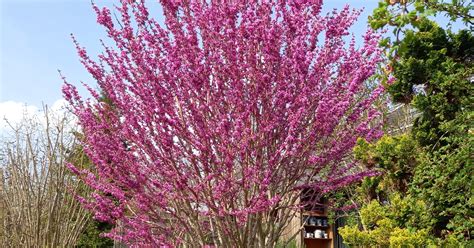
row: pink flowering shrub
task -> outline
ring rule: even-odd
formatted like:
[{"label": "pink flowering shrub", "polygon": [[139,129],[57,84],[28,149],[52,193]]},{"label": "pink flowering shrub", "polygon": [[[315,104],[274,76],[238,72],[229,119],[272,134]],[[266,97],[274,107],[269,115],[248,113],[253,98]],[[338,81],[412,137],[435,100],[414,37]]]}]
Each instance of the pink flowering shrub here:
[{"label": "pink flowering shrub", "polygon": [[165,18],[163,26],[150,16],[144,2],[122,0],[117,21],[108,9],[94,6],[100,24],[105,27],[113,46],[104,46],[104,53],[95,61],[75,41],[81,61],[98,83],[99,91],[90,90],[94,99],[82,100],[74,86],[65,82],[63,92],[79,120],[84,136],[84,149],[96,166],[90,171],[70,166],[95,192],[91,199],[80,199],[102,221],[117,223],[117,227],[108,236],[137,247],[160,246],[273,247],[297,209],[300,188],[310,187],[322,194],[358,180],[371,172],[357,170],[348,158],[357,138],[373,139],[381,135],[377,119],[378,113],[372,104],[383,89],[368,91],[365,82],[375,71],[381,52],[377,47],[379,35],[368,31],[360,47],[356,47],[354,40],[346,42],[349,28],[359,13],[347,7],[321,16],[322,1],[235,1],[225,4],[213,4],[208,1],[161,1]]}]

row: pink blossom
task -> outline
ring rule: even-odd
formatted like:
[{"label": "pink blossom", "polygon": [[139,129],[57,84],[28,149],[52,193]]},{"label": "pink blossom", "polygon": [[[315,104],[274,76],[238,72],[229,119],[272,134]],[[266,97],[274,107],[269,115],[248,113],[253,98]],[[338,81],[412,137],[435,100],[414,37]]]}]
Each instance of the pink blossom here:
[{"label": "pink blossom", "polygon": [[[118,8],[120,25],[115,24],[108,9],[95,7],[98,23],[105,27],[112,45],[104,45],[104,53],[95,61],[88,57],[87,52],[74,40],[81,60],[88,72],[98,81],[99,93],[89,88],[94,99],[83,102],[72,84],[64,83],[63,92],[78,118],[84,135],[84,150],[96,166],[87,173],[71,167],[96,192],[88,201],[97,218],[118,224],[108,236],[136,247],[174,247],[193,240],[202,247],[234,245],[242,248],[258,242],[275,244],[289,220],[283,216],[298,207],[297,196],[300,189],[310,187],[322,193],[337,189],[373,173],[357,170],[348,160],[358,137],[373,139],[380,135],[379,114],[373,105],[383,88],[369,92],[364,83],[374,72],[381,58],[378,46],[379,34],[368,31],[360,48],[356,46],[354,40],[347,45],[345,41],[349,28],[360,12],[346,8],[321,16],[322,1],[236,1],[226,4],[215,4],[208,1],[161,1],[165,18],[164,26],[151,17],[143,1],[124,1]],[[259,226],[261,231],[250,231]]]}]

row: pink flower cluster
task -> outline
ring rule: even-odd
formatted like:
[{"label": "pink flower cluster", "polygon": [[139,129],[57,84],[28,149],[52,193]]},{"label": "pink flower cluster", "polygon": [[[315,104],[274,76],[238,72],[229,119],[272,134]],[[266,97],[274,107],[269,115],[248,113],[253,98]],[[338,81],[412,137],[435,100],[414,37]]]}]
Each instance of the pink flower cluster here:
[{"label": "pink flower cluster", "polygon": [[104,26],[113,45],[104,45],[104,51],[95,62],[74,39],[82,63],[98,83],[99,91],[88,88],[94,98],[83,101],[74,86],[66,82],[62,91],[78,118],[84,134],[84,150],[96,166],[90,170],[72,169],[97,191],[86,203],[99,219],[117,223],[117,228],[107,235],[135,246],[176,246],[189,242],[188,234],[192,231],[196,239],[213,239],[216,246],[228,236],[239,240],[246,230],[257,215],[276,223],[287,221],[276,214],[265,214],[296,206],[297,202],[292,197],[300,187],[309,186],[325,192],[348,184],[368,174],[347,161],[358,136],[371,140],[381,135],[378,114],[373,104],[382,90],[368,91],[366,83],[380,61],[379,35],[370,31],[365,34],[363,44],[358,48],[354,40],[346,42],[349,28],[360,13],[347,7],[321,16],[322,0],[304,1],[233,1],[217,4],[212,1],[161,1],[166,22],[160,24],[150,16],[144,2],[122,0],[117,22],[108,9],[94,6],[98,23]]}]

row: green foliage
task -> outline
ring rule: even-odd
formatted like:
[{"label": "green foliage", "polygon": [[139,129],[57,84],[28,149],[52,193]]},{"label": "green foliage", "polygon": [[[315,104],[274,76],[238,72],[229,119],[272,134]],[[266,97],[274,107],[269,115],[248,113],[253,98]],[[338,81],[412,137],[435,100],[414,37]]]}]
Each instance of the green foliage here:
[{"label": "green foliage", "polygon": [[293,239],[293,240],[288,243],[286,241],[277,243],[275,247],[276,248],[296,248],[298,247],[296,242],[297,241]]},{"label": "green foliage", "polygon": [[363,204],[358,212],[349,218],[348,225],[340,230],[345,243],[353,247],[419,247],[423,244],[431,244],[435,247],[468,247],[470,237],[465,235],[473,231],[472,213],[474,201],[472,195],[473,182],[472,177],[473,168],[470,159],[472,147],[472,134],[469,141],[459,145],[451,154],[444,154],[445,150],[452,150],[448,147],[434,151],[420,147],[410,134],[396,136],[385,136],[373,144],[360,139],[354,150],[356,158],[365,165],[379,170],[382,174],[376,177],[366,178],[356,189],[350,200]]},{"label": "green foliage", "polygon": [[452,22],[457,21],[461,21],[472,29],[472,25],[474,24],[474,5],[471,0],[453,0],[449,1],[443,0],[381,0],[377,8],[373,12],[372,16],[369,18],[369,22],[372,28],[375,29],[389,28],[393,30],[393,33],[396,37],[397,41],[401,38],[399,35],[410,29],[419,27],[424,22],[430,19],[430,17],[441,15],[448,17]]},{"label": "green foliage", "polygon": [[371,187],[376,187],[380,186],[381,190],[386,191],[391,189],[402,192],[407,192],[408,183],[407,179],[412,177],[413,169],[417,161],[418,148],[416,142],[408,135],[395,136],[397,137],[384,136],[374,144],[370,144],[364,140],[358,140],[357,146],[354,149],[355,157],[364,164],[371,168],[375,166],[384,173],[382,181],[381,178],[372,178],[365,181],[362,186],[368,190]]},{"label": "green foliage", "polygon": [[433,241],[429,239],[429,236],[427,231],[423,229],[414,231],[410,231],[407,229],[394,228],[390,236],[389,241],[389,247],[397,248],[408,247],[437,247],[433,243]]},{"label": "green foliage", "polygon": [[[442,151],[437,151],[430,153],[424,153],[416,170],[411,189],[412,194],[425,201],[431,203],[429,211],[433,217],[431,221],[437,236],[442,236],[449,233],[456,235],[459,239],[463,238],[474,230],[473,216],[474,206],[473,194],[472,190],[474,185],[472,174],[474,170],[472,162],[472,149],[473,139],[472,136],[466,142],[461,144],[447,154]],[[443,147],[450,151],[449,148]]]},{"label": "green foliage", "polygon": [[345,243],[351,247],[420,247],[429,245],[435,242],[429,234],[429,232],[425,227],[429,221],[429,217],[426,214],[427,207],[425,203],[410,197],[402,197],[395,192],[384,205],[380,204],[377,200],[374,200],[360,209],[360,215],[362,226],[361,230],[358,226],[346,226],[339,229],[339,232],[343,238]]},{"label": "green foliage", "polygon": [[89,222],[81,236],[80,235],[79,241],[76,247],[93,248],[99,248],[113,247],[113,240],[109,239],[110,238],[101,237],[100,234],[109,231],[113,226],[110,224],[97,221],[94,220]]},{"label": "green foliage", "polygon": [[[429,213],[433,217],[431,221],[433,234],[438,237],[443,237],[449,234],[456,235],[458,239],[470,239],[470,234],[473,229],[473,205],[471,200],[473,196],[472,157],[473,138],[471,133],[473,126],[473,94],[474,90],[471,77],[474,73],[473,65],[474,51],[474,38],[471,32],[463,30],[455,34],[444,30],[432,22],[426,21],[420,25],[417,31],[411,30],[407,31],[404,39],[399,43],[398,58],[394,63],[394,75],[398,80],[388,89],[395,101],[404,102],[410,102],[421,112],[421,116],[415,121],[411,134],[422,148],[413,176],[410,190],[411,194],[430,204]],[[412,90],[415,85],[424,85],[424,93],[417,93]]]},{"label": "green foliage", "polygon": [[[362,205],[357,216],[360,224],[350,225],[342,229],[341,233],[344,237],[345,243],[370,247],[416,247],[432,245],[439,247],[474,247],[470,237],[474,227],[473,169],[472,149],[474,145],[474,108],[473,85],[474,67],[474,52],[473,19],[472,12],[474,8],[472,1],[402,0],[380,1],[370,20],[373,29],[391,28],[395,37],[388,37],[381,42],[381,46],[385,47],[390,66],[385,76],[393,76],[396,80],[387,88],[394,102],[409,104],[419,112],[412,129],[409,134],[392,137],[384,137],[373,145],[361,139],[354,150],[356,158],[365,166],[381,171],[380,176],[367,179],[356,189],[352,200]],[[441,27],[430,19],[433,15],[446,14],[452,21],[462,20],[470,30],[461,30],[456,33]]]},{"label": "green foliage", "polygon": [[350,247],[368,247],[372,246],[376,243],[368,231],[360,231],[358,227],[356,226],[352,226],[348,225],[338,229],[339,233],[343,238],[344,240],[344,244],[345,244]]},{"label": "green foliage", "polygon": [[[474,74],[472,63],[474,56],[474,36],[465,30],[455,34],[445,31],[432,22],[427,22],[421,26],[419,31],[415,32],[411,30],[407,32],[398,52],[399,57],[394,63],[394,74],[396,81],[388,89],[395,102],[412,103],[414,107],[421,111],[421,116],[414,124],[413,135],[422,146],[436,145],[440,147],[450,143],[449,138],[461,134],[466,133],[467,129],[466,121],[472,111],[472,100],[473,85],[470,81],[470,77]],[[418,85],[424,88],[423,92],[417,92],[413,89]]]}]

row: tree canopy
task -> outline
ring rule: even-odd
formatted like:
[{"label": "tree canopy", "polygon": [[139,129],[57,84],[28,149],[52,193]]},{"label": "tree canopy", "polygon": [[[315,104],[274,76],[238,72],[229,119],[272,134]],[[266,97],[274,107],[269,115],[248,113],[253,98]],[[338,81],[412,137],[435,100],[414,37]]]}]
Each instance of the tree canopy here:
[{"label": "tree canopy", "polygon": [[[360,12],[347,7],[321,16],[322,1],[238,1],[224,5],[207,2],[161,1],[165,18],[163,26],[150,16],[144,3],[140,1],[123,1],[118,8],[119,15],[115,22],[109,9],[94,6],[98,23],[104,26],[113,45],[104,45],[104,53],[95,61],[89,57],[85,49],[76,42],[78,53],[85,67],[98,83],[101,94],[91,89],[93,99],[85,101],[79,96],[75,87],[66,82],[63,91],[78,119],[85,137],[84,150],[96,166],[97,173],[70,167],[96,191],[92,198],[83,200],[99,220],[117,223],[109,236],[132,245],[215,245],[225,247],[273,247],[292,218],[302,206],[298,203],[300,189],[311,188],[319,195],[334,190],[371,174],[371,170],[362,170],[350,162],[350,153],[358,137],[373,140],[381,135],[379,113],[373,104],[382,91],[382,87],[368,86],[366,80],[374,73],[381,58],[378,33],[369,31],[364,35],[362,45],[357,47],[354,40],[346,43],[349,28]],[[101,100],[102,93],[107,96],[107,103]]]}]

